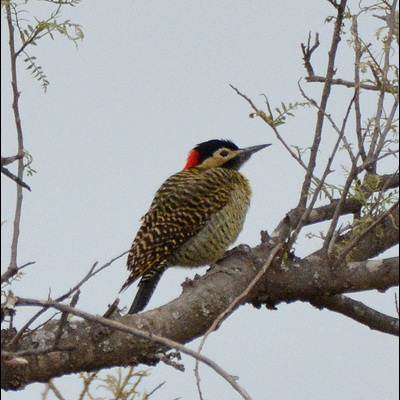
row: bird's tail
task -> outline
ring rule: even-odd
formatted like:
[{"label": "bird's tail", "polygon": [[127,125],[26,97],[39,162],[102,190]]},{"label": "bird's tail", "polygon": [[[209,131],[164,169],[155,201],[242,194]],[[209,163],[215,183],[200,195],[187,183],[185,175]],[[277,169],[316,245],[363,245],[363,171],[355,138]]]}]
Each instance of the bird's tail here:
[{"label": "bird's tail", "polygon": [[143,310],[149,302],[152,295],[162,275],[162,272],[158,272],[158,273],[149,278],[144,276],[138,284],[138,290],[133,302],[127,314],[134,314],[139,312]]}]

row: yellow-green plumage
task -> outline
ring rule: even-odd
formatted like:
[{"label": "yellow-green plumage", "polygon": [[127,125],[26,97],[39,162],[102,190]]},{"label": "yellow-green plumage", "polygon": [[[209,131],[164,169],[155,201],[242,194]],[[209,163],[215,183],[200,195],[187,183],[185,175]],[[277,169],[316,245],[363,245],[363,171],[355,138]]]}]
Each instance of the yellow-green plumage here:
[{"label": "yellow-green plumage", "polygon": [[[247,179],[235,169],[225,168],[217,162],[210,165],[206,163],[180,171],[166,180],[156,193],[149,210],[142,219],[142,224],[134,240],[128,257],[127,266],[131,272],[122,289],[123,290],[141,276],[137,298],[131,308],[130,313],[140,311],[147,303],[163,271],[170,266],[182,266],[193,267],[216,262],[236,239],[242,229],[250,201],[251,190]],[[140,295],[140,291],[147,293]]]}]

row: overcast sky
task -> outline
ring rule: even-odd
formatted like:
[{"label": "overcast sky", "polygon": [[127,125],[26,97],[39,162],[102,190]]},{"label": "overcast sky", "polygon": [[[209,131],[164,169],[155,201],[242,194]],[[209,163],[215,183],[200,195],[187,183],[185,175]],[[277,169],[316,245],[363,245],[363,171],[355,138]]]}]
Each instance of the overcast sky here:
[{"label": "overcast sky", "polygon": [[[36,262],[12,289],[19,296],[43,299],[49,294],[59,296],[79,281],[96,261],[103,264],[128,249],[156,190],[167,177],[183,168],[188,151],[198,143],[212,138],[230,138],[240,147],[272,142],[271,147],[255,155],[243,169],[253,188],[252,206],[238,243],[258,245],[261,230],[271,230],[297,202],[303,173],[261,121],[249,118],[250,107],[228,85],[235,85],[262,107],[264,93],[273,104],[303,101],[296,85],[305,73],[302,65],[300,43],[306,41],[309,32],[319,32],[322,45],[315,59],[316,73],[323,75],[332,26],[323,22],[334,11],[327,1],[256,0],[250,1],[103,1],[84,1],[75,8],[64,8],[63,17],[81,24],[86,38],[77,47],[65,39],[45,40],[29,52],[37,57],[50,83],[46,94],[24,68],[20,68],[21,111],[26,148],[33,157],[34,176],[25,178],[33,191],[25,194],[20,242],[19,263]],[[318,310],[307,304],[280,304],[277,311],[257,310],[249,306],[241,307],[208,339],[203,352],[236,377],[254,399],[392,400],[398,398],[398,341],[391,336],[375,332],[340,315]],[[127,276],[124,257],[83,287],[78,308],[100,315],[114,299]],[[142,385],[149,391],[160,382],[167,381],[151,400],[197,399],[192,360],[184,357],[185,374],[159,364]],[[8,64],[2,62],[2,156],[15,154],[15,135],[12,120]],[[172,268],[165,274],[147,308],[157,307],[179,296],[181,282],[195,273],[205,273],[206,267],[193,271]],[[305,109],[279,129],[289,143],[306,147],[312,138],[315,110]],[[4,265],[8,265],[15,193],[14,184],[2,176],[2,254]],[[206,400],[241,398],[225,381],[205,367],[201,367],[202,389]],[[352,296],[394,316],[394,289],[385,294],[373,293]],[[34,384],[21,393],[5,393],[5,400],[40,399],[42,385]],[[79,391],[74,376],[55,381],[67,399],[74,399]],[[343,42],[337,71],[341,78],[351,79],[351,60]],[[305,239],[304,234],[296,248],[297,256],[303,256],[318,248],[320,241]],[[136,292],[134,285],[121,296],[121,305],[129,305]],[[311,96],[318,98],[321,86],[307,83],[301,82]],[[339,96],[329,110],[341,116],[341,100]],[[6,51],[5,24],[2,18],[2,61]],[[26,320],[26,312],[18,310],[16,325],[21,326]],[[45,2],[35,8],[36,15],[44,15]],[[334,93],[351,95],[342,88]],[[189,347],[198,349],[196,340]]]}]

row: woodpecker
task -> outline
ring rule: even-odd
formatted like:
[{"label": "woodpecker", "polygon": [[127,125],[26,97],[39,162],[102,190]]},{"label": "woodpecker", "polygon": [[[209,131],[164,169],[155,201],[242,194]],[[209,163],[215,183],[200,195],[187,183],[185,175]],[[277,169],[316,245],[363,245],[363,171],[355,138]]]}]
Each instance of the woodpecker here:
[{"label": "woodpecker", "polygon": [[211,140],[199,144],[189,152],[184,169],[168,178],[157,191],[152,202],[149,210],[142,219],[142,224],[132,244],[127,261],[127,268],[131,273],[120,290],[123,291],[140,277],[137,294],[128,312],[129,314],[138,313],[146,307],[164,271],[171,266],[194,267],[214,263],[221,258],[230,245],[235,241],[241,231],[250,202],[251,190],[248,181],[238,170],[253,154],[271,144],[265,144],[241,149],[230,140]]}]

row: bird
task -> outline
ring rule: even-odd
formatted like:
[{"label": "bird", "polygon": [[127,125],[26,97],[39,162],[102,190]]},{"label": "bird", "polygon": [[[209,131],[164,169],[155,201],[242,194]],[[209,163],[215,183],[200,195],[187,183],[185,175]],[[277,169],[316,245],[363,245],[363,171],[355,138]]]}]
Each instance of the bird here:
[{"label": "bird", "polygon": [[164,271],[171,266],[194,267],[216,263],[237,238],[242,229],[250,203],[251,189],[248,180],[237,170],[255,153],[271,145],[265,144],[244,148],[240,148],[230,140],[222,139],[213,139],[199,144],[190,151],[183,170],[169,177],[158,189],[148,211],[142,219],[140,227],[134,239],[127,258],[127,268],[130,273],[120,291],[121,293],[140,277],[137,293],[127,314],[137,314],[146,307]]}]

